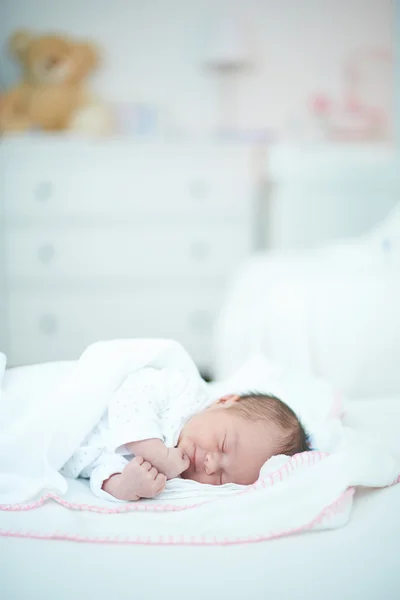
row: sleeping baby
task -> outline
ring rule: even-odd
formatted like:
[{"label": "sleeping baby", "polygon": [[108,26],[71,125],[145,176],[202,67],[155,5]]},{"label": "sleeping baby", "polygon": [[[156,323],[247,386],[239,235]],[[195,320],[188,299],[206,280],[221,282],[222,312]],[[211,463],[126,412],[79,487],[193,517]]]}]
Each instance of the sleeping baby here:
[{"label": "sleeping baby", "polygon": [[179,370],[145,367],[131,374],[114,394],[103,417],[60,472],[67,477],[89,479],[91,489],[95,495],[109,500],[128,501],[154,497],[163,491],[167,480],[180,477],[206,484],[219,485],[230,483],[245,485],[253,484],[258,478],[261,467],[271,457],[279,454],[292,455],[310,449],[306,432],[294,412],[284,403],[272,395],[253,393],[239,395],[231,394],[212,402],[207,386],[201,381],[188,381]]}]

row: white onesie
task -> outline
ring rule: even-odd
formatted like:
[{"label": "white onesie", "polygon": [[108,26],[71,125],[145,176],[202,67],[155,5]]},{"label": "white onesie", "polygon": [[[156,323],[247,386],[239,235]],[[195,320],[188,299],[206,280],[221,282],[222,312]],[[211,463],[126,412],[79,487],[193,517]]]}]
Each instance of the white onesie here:
[{"label": "white onesie", "polygon": [[192,415],[205,409],[212,402],[202,381],[188,381],[178,369],[160,369],[145,367],[129,375],[113,396],[101,420],[61,470],[61,474],[67,477],[76,478],[80,477],[89,479],[92,492],[98,497],[114,501],[118,500],[102,490],[103,482],[115,473],[121,473],[133,455],[123,446],[128,443],[153,438],[161,439],[168,448],[176,446],[182,428]]}]

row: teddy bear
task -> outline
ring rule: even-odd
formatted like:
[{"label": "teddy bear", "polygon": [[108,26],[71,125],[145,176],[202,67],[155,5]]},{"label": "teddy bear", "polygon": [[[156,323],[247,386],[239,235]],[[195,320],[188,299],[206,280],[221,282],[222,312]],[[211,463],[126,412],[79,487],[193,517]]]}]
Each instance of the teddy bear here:
[{"label": "teddy bear", "polygon": [[111,132],[111,116],[106,106],[89,93],[85,83],[89,75],[99,64],[98,50],[93,44],[56,35],[37,36],[27,31],[18,31],[12,35],[9,41],[10,52],[18,61],[22,68],[21,82],[0,97],[0,133],[22,132],[30,130],[39,130],[49,132],[71,131],[79,133],[104,134]]}]

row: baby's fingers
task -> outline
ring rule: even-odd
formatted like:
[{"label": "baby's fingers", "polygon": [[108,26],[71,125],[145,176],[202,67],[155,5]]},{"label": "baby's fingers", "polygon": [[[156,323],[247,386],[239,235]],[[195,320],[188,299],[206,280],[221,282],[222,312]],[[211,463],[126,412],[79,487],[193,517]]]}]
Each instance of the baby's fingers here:
[{"label": "baby's fingers", "polygon": [[155,483],[157,487],[157,491],[160,492],[164,490],[167,481],[167,477],[164,475],[160,473],[156,476],[155,481]]},{"label": "baby's fingers", "polygon": [[158,470],[154,467],[153,467],[148,471],[149,476],[156,480],[158,474]]}]

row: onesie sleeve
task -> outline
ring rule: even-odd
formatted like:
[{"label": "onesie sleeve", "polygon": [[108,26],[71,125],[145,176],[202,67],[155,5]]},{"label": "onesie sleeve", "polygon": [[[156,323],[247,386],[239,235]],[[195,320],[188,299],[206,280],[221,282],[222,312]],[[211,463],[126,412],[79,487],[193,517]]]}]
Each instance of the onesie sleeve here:
[{"label": "onesie sleeve", "polygon": [[129,461],[121,455],[109,453],[111,454],[103,454],[95,461],[91,467],[86,469],[90,482],[90,487],[93,494],[99,498],[114,502],[125,502],[116,498],[102,489],[103,483],[113,475],[122,473],[122,472]]},{"label": "onesie sleeve", "polygon": [[173,447],[177,444],[181,430],[185,423],[195,414],[205,409],[210,403],[210,396],[205,383],[200,376],[188,378],[181,372],[177,369],[166,371],[165,378],[165,383],[164,387],[167,395],[167,402],[163,414],[163,422],[162,424],[165,444],[169,447]]},{"label": "onesie sleeve", "polygon": [[164,440],[161,420],[167,396],[164,387],[165,376],[162,370],[148,367],[139,370],[127,377],[123,383],[113,396],[108,406],[108,416],[110,432],[110,441],[108,449],[112,452],[122,448],[126,444],[132,442],[155,438]]}]

